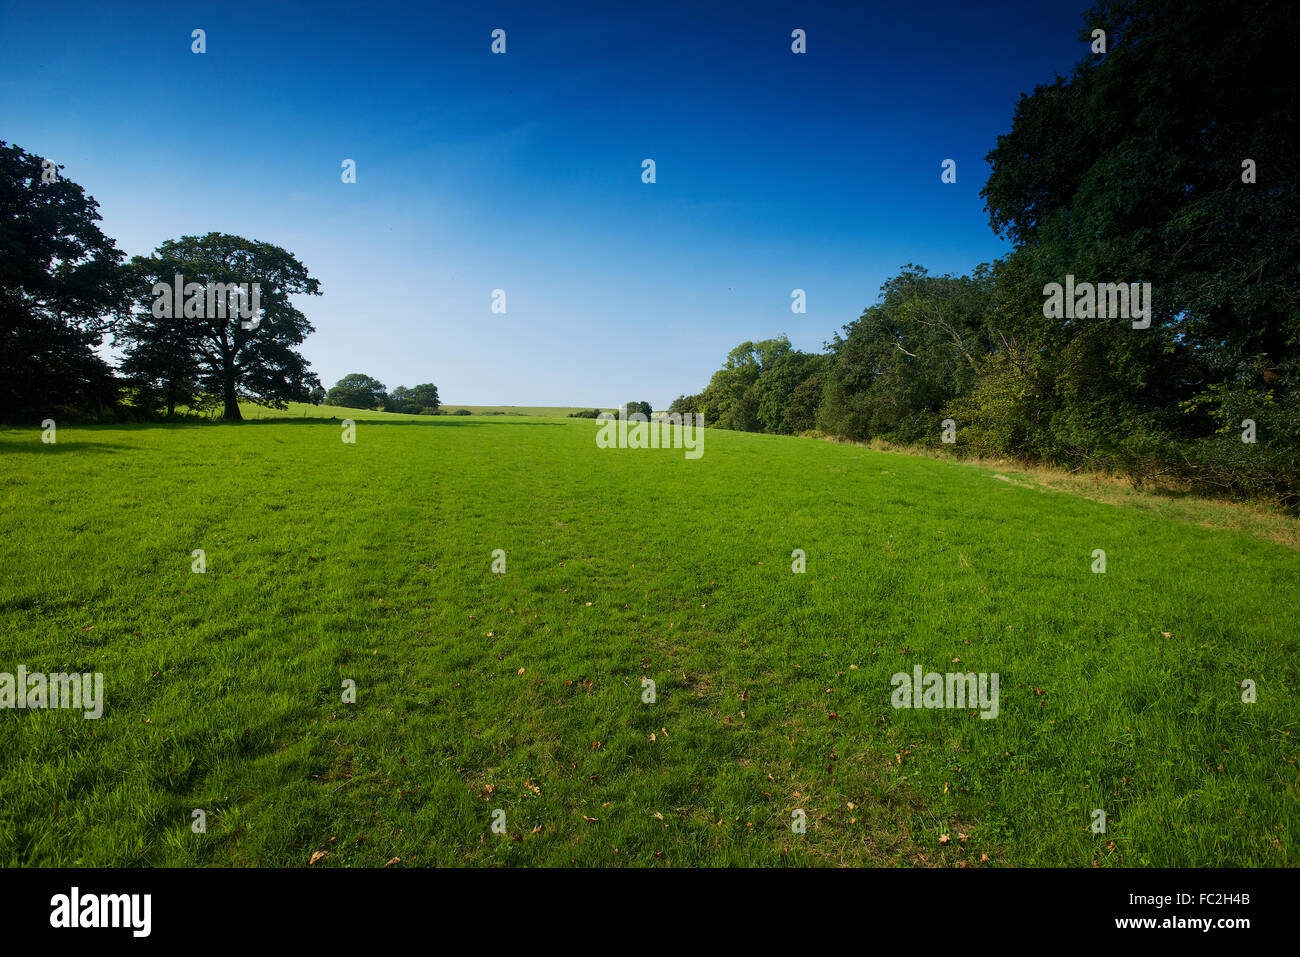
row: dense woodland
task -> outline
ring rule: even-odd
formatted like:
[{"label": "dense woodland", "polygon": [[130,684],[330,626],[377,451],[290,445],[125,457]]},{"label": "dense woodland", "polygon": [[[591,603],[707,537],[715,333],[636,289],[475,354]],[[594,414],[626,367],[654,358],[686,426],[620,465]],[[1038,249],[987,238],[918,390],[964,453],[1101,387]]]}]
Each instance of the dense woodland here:
[{"label": "dense woodland", "polygon": [[[1281,3],[1174,3],[1125,1],[1101,4],[1084,19],[1107,30],[1107,53],[1085,55],[1070,76],[1039,86],[1016,105],[1012,127],[987,157],[992,170],[983,192],[993,230],[1015,243],[1011,254],[962,276],[937,276],[910,264],[883,285],[879,299],[815,355],[793,349],[786,337],[737,345],[700,395],[678,397],[671,410],[702,412],[710,426],[777,433],[819,432],[855,440],[872,439],[1123,473],[1142,483],[1164,478],[1223,494],[1242,493],[1300,505],[1300,218],[1297,203],[1299,74],[1293,61],[1300,37],[1294,10]],[[1126,318],[1047,318],[1045,288],[1070,276],[1095,282],[1151,283],[1150,327],[1136,330]]]}]

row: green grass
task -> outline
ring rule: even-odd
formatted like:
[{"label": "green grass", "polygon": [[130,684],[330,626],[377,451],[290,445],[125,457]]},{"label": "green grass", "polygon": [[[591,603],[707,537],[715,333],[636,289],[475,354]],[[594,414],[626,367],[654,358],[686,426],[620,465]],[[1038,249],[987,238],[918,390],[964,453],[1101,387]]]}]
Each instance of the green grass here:
[{"label": "green grass", "polygon": [[[687,461],[681,450],[598,450],[593,421],[512,417],[405,417],[324,409],[313,413],[358,419],[355,446],[341,443],[339,423],[302,418],[228,425],[65,427],[45,446],[37,429],[0,430],[0,671],[103,671],[107,706],[97,722],[70,711],[0,711],[0,863],[42,865],[306,865],[315,851],[329,852],[316,866],[401,864],[764,865],[1126,865],[1297,865],[1297,606],[1300,600],[1300,553],[1260,537],[996,479],[990,469],[804,439],[707,431],[703,459]],[[1000,673],[1001,715],[891,708],[890,675],[913,668]],[[1107,834],[1089,831],[1092,808],[1107,811]],[[657,682],[657,703],[641,703],[643,676]],[[207,834],[190,832],[194,808],[207,811]],[[1241,702],[1242,679],[1258,683],[1258,703]],[[807,574],[790,572],[794,548],[807,552]],[[507,573],[490,572],[493,549],[507,551]],[[1107,550],[1107,573],[1090,572],[1095,548]],[[207,573],[190,572],[194,548],[206,550]],[[357,704],[341,703],[343,680],[356,681]],[[793,810],[806,811],[807,833],[791,833]],[[506,835],[490,830],[495,808],[506,811]]]}]

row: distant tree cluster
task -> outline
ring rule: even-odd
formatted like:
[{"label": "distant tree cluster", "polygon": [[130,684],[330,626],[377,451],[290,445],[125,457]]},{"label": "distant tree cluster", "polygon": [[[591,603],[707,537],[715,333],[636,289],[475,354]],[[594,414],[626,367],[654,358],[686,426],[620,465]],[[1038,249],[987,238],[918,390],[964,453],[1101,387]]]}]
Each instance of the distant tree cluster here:
[{"label": "distant tree cluster", "polygon": [[[648,421],[654,412],[651,403],[642,401],[632,401],[625,403],[622,407],[623,413],[629,417],[635,414],[643,415]],[[568,417],[577,418],[597,418],[604,413],[599,409],[591,409],[572,412]]]},{"label": "distant tree cluster", "polygon": [[[1300,506],[1300,120],[1300,73],[1291,61],[1300,42],[1297,17],[1282,4],[1250,1],[1233,9],[1211,2],[1164,4],[1117,0],[1101,4],[1084,19],[1109,31],[1109,53],[1086,56],[1072,73],[1021,98],[1009,131],[988,156],[992,171],[983,192],[993,229],[1016,244],[1008,255],[965,276],[936,276],[910,265],[883,285],[880,299],[815,356],[793,350],[785,338],[738,345],[701,395],[678,397],[671,411],[702,411],[710,425],[750,431],[798,432],[810,429],[858,440],[875,438],[1126,473],[1139,482],[1166,477],[1210,491],[1265,496]],[[1096,283],[1151,283],[1153,306],[1149,326],[1135,329],[1129,319],[1048,316],[1048,289],[1070,276]]]},{"label": "distant tree cluster", "polygon": [[398,386],[389,393],[382,382],[370,376],[359,373],[353,373],[344,376],[322,396],[324,404],[349,408],[411,414],[435,415],[441,413],[437,387],[431,383],[420,384],[410,387]]}]

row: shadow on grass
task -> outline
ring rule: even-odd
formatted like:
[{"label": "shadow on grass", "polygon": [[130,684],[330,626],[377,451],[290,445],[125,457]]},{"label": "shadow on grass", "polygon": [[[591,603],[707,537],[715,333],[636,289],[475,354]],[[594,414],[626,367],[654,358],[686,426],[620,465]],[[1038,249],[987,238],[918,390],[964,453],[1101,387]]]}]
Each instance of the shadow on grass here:
[{"label": "shadow on grass", "polygon": [[[418,420],[395,420],[360,418],[351,420],[358,426],[407,426],[440,428],[445,427],[480,427],[492,425],[530,426],[561,426],[560,422],[510,421],[503,417],[486,417],[476,420],[466,421],[466,417],[429,417],[430,421]],[[269,418],[249,419],[234,423],[218,422],[213,424],[224,425],[292,424],[299,425],[341,425],[343,418],[282,417],[284,418]]]},{"label": "shadow on grass", "polygon": [[0,454],[26,453],[43,455],[58,454],[70,452],[85,452],[114,454],[130,447],[123,444],[73,440],[63,440],[49,444],[37,441],[23,443],[7,442],[0,443]]},{"label": "shadow on grass", "polygon": [[[237,421],[190,419],[173,421],[129,422],[81,424],[72,423],[64,428],[74,428],[81,432],[203,429],[267,425],[340,426],[343,418],[311,417],[286,417],[248,419]],[[430,417],[430,421],[416,420],[394,420],[362,418],[351,420],[358,426],[407,426],[440,428],[451,427],[482,427],[492,425],[530,426],[562,426],[562,422],[547,422],[508,420],[504,417],[488,417],[467,421],[463,418]],[[82,442],[60,439],[58,443],[44,447],[48,449],[75,446],[102,445],[106,448],[119,449],[127,446],[103,443]],[[30,448],[25,444],[0,443],[0,451]],[[33,434],[39,438],[39,430],[33,428]]]}]

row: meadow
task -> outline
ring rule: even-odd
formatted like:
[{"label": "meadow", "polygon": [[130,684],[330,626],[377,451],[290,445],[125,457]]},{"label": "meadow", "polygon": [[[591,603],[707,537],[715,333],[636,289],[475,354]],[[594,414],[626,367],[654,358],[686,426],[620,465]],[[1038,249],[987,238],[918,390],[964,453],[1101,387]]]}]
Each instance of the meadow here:
[{"label": "meadow", "polygon": [[[513,415],[415,417],[302,407],[247,423],[62,427],[48,445],[37,428],[0,430],[0,671],[103,672],[106,703],[100,720],[61,710],[0,710],[0,862],[7,865],[425,866],[468,865],[1296,866],[1300,861],[1296,609],[1300,602],[1300,551],[1263,536],[1122,503],[1100,502],[992,468],[807,439],[708,430],[700,460],[676,450],[597,449],[592,420]],[[1000,712],[893,708],[891,676],[914,669],[1000,674]],[[354,445],[330,416],[357,420]],[[793,550],[806,553],[806,572],[792,572]],[[1106,572],[1094,573],[1094,549],[1106,551]],[[1095,809],[1106,812],[1106,833],[1092,830]],[[493,573],[494,550],[505,551],[505,573]],[[1258,699],[1244,703],[1242,681],[1253,681]]]}]

